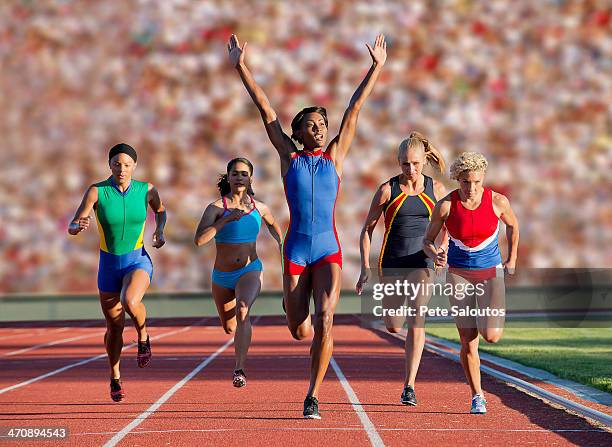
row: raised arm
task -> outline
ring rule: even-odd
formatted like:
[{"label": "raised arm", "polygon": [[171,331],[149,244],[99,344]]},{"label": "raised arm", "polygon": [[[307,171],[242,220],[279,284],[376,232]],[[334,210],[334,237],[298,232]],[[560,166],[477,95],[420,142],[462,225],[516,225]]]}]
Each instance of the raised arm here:
[{"label": "raised arm", "polygon": [[245,52],[247,44],[245,41],[241,48],[238,39],[236,35],[232,35],[229,40],[228,47],[230,61],[237,70],[246,89],[260,113],[265,126],[266,131],[271,142],[276,149],[281,159],[281,170],[284,175],[289,165],[292,152],[296,151],[296,147],[290,138],[283,131],[276,114],[262,88],[257,84],[252,75],[245,62]]},{"label": "raised arm", "polygon": [[353,140],[356,129],[358,115],[365,101],[370,94],[379,76],[387,57],[386,50],[386,44],[384,35],[380,34],[376,39],[373,47],[368,44],[366,44],[372,60],[372,64],[368,72],[351,98],[349,105],[344,114],[340,128],[339,134],[331,141],[327,152],[328,152],[334,161],[338,174],[341,175],[343,162]]},{"label": "raised arm", "polygon": [[370,208],[362,229],[360,237],[361,270],[360,277],[356,285],[356,294],[361,295],[364,286],[369,280],[370,267],[369,260],[372,234],[384,210],[384,206],[390,198],[391,194],[391,189],[388,182],[379,187],[372,200]]},{"label": "raised arm", "polygon": [[504,263],[504,267],[507,273],[514,274],[517,258],[519,238],[519,225],[518,220],[511,207],[508,199],[504,195],[493,192],[493,204],[496,211],[499,215],[499,219],[506,225],[506,235],[508,242],[508,256]]},{"label": "raised arm", "polygon": [[149,183],[148,185],[147,202],[155,214],[156,228],[153,235],[153,247],[160,248],[165,244],[164,229],[167,217],[165,206],[163,204],[158,191],[153,184]]},{"label": "raised arm", "polygon": [[96,185],[91,185],[86,192],[78,208],[74,217],[71,221],[68,227],[68,233],[72,235],[76,235],[89,227],[90,222],[92,218],[90,214],[98,199],[98,193]]},{"label": "raised arm", "polygon": [[282,232],[280,227],[276,221],[274,217],[267,206],[262,203],[258,203],[257,205],[262,215],[262,219],[265,223],[271,236],[275,239],[279,247],[279,251],[282,244]]},{"label": "raised arm", "polygon": [[435,241],[443,227],[450,213],[451,202],[450,201],[450,195],[448,195],[436,204],[432,213],[431,220],[427,228],[423,241],[423,249],[426,255],[435,262],[436,267],[442,267],[446,264],[447,252],[446,247],[436,247],[434,240]]}]

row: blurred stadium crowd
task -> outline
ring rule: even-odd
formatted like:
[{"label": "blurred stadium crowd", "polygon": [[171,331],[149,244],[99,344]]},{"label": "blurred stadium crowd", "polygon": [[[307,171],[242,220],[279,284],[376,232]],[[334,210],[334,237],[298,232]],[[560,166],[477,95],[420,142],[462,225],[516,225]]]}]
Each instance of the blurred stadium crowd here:
[{"label": "blurred stadium crowd", "polygon": [[[0,107],[2,111],[0,150],[0,292],[95,292],[98,251],[96,225],[76,238],[67,236],[66,228],[88,185],[108,177],[107,150],[117,142],[128,142],[140,152],[135,178],[155,183],[168,209],[167,244],[159,252],[149,247],[153,221],[149,222],[146,242],[156,267],[152,291],[209,290],[215,244],[197,250],[191,239],[205,206],[217,197],[216,180],[230,158],[244,155],[255,164],[254,188],[257,198],[269,204],[285,230],[289,219],[276,154],[266,135],[257,112],[227,58],[226,42],[232,32],[248,42],[247,63],[268,95],[288,134],[290,120],[303,107],[315,104],[328,108],[331,135],[335,135],[348,100],[372,62],[364,44],[383,31],[389,43],[387,65],[359,118],[358,133],[345,164],[336,218],[344,253],[344,287],[351,288],[359,275],[359,232],[376,186],[397,173],[396,148],[412,129],[422,132],[442,151],[448,163],[463,150],[484,152],[489,161],[488,186],[508,195],[521,223],[520,267],[612,267],[612,66],[612,36],[608,1],[521,0],[479,1],[311,1],[307,2],[148,0],[132,1],[11,0],[0,3]],[[280,258],[270,237],[263,233],[257,246],[265,266],[264,289],[280,289]],[[377,229],[372,254],[377,256],[383,232]]]}]

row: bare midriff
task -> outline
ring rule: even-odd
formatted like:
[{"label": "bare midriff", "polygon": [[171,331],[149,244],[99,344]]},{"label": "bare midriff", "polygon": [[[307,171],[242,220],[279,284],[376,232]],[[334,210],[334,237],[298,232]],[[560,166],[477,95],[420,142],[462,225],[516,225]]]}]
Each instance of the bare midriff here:
[{"label": "bare midriff", "polygon": [[214,268],[219,271],[228,272],[236,270],[244,267],[258,258],[256,251],[256,242],[249,242],[247,243],[234,244],[222,243],[216,243],[217,253],[215,261]]}]

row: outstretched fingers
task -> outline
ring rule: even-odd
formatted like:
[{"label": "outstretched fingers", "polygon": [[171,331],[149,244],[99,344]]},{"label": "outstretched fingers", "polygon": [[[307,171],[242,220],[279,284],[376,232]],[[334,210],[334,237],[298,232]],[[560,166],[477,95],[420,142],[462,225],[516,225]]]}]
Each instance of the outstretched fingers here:
[{"label": "outstretched fingers", "polygon": [[370,44],[366,44],[372,58],[375,63],[381,65],[385,63],[386,59],[386,42],[384,34],[380,33],[375,39],[373,48]]},{"label": "outstretched fingers", "polygon": [[231,52],[234,48],[239,47],[239,42],[237,36],[234,34],[233,33],[230,37],[228,44],[228,51]]},{"label": "outstretched fingers", "polygon": [[232,34],[229,40],[227,48],[228,49],[229,57],[231,64],[236,67],[244,62],[245,55],[244,51],[246,47],[246,42],[243,43],[242,48],[236,35]]},{"label": "outstretched fingers", "polygon": [[366,45],[371,54],[373,54],[377,52],[377,50],[385,50],[386,52],[386,42],[384,34],[380,34],[376,36],[373,46],[368,43],[366,43]]}]

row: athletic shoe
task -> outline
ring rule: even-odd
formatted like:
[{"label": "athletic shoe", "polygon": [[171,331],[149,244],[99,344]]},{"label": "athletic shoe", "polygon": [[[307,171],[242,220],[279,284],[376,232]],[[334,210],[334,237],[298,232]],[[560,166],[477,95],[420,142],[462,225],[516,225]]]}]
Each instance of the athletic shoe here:
[{"label": "athletic shoe", "polygon": [[235,370],[233,374],[233,386],[238,388],[246,386],[247,382],[246,380],[246,376],[243,370],[239,369],[240,370]]},{"label": "athletic shoe", "polygon": [[304,409],[303,414],[304,418],[309,419],[321,419],[318,408],[318,399],[313,396],[307,396],[304,402]]},{"label": "athletic shoe", "polygon": [[486,412],[486,402],[485,398],[481,395],[477,394],[473,396],[471,403],[471,409],[470,413],[475,414],[485,414]]},{"label": "athletic shoe", "polygon": [[111,379],[110,382],[110,395],[111,399],[115,402],[119,402],[123,400],[125,397],[125,393],[122,387],[120,379]]},{"label": "athletic shoe", "polygon": [[138,346],[137,363],[139,368],[143,368],[147,366],[150,362],[152,356],[150,343],[149,336],[147,336],[147,340],[144,342],[138,342]]},{"label": "athletic shoe", "polygon": [[417,405],[417,401],[415,393],[413,387],[409,385],[408,385],[404,387],[401,397],[401,403],[405,405],[415,406]]}]

